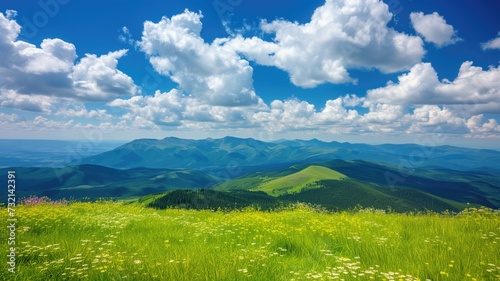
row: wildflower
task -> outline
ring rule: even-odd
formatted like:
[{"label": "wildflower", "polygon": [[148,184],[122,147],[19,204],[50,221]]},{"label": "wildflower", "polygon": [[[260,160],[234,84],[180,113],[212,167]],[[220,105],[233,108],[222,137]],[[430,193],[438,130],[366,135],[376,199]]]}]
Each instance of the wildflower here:
[{"label": "wildflower", "polygon": [[134,263],[137,264],[141,264],[141,261],[139,260],[134,260]]}]

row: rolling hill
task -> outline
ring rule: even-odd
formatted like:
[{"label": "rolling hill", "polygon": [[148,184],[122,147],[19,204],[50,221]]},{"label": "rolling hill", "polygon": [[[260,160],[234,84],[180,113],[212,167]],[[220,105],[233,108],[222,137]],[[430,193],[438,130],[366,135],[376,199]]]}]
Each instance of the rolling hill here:
[{"label": "rolling hill", "polygon": [[[61,168],[24,168],[8,168],[16,171],[16,197],[21,198],[33,195],[40,196],[47,196],[52,199],[87,198],[93,199],[102,198],[126,198],[142,196],[174,189],[185,189],[208,188],[219,182],[217,178],[198,171],[137,168],[124,170],[120,170],[94,165],[80,165]],[[0,173],[6,174],[7,169],[0,169]]]},{"label": "rolling hill", "polygon": [[283,171],[267,173],[256,173],[256,174],[228,181],[218,185],[215,189],[222,191],[239,190],[261,191],[273,196],[278,196],[291,193],[297,193],[307,189],[319,187],[315,183],[319,181],[328,179],[335,180],[340,180],[346,178],[346,176],[333,170],[323,166],[311,165],[299,170],[295,166]]},{"label": "rolling hill", "polygon": [[[337,171],[357,180],[381,186],[387,186],[395,190],[407,188],[411,188],[425,192],[446,199],[463,203],[472,203],[494,208],[500,208],[500,173],[487,171],[458,171],[446,169],[411,169],[402,167],[398,167],[365,161],[350,161],[334,160],[319,164]],[[299,165],[298,169],[306,165]]]},{"label": "rolling hill", "polygon": [[323,166],[316,166],[312,165],[296,173],[282,177],[267,181],[251,189],[251,190],[262,191],[273,196],[278,196],[291,193],[298,193],[306,189],[315,188],[319,187],[316,182],[327,179],[334,180],[341,180],[346,178],[346,176]]},{"label": "rolling hill", "polygon": [[[378,190],[390,195],[399,194],[407,194],[411,189],[415,196],[417,191],[434,197],[425,197],[431,201],[436,197],[452,202],[464,204],[468,203],[481,205],[493,208],[500,208],[500,174],[492,172],[459,171],[440,169],[442,170],[412,169],[365,161],[355,161],[333,160],[334,161],[299,164],[283,170],[263,172],[257,172],[216,185],[215,189],[221,191],[248,190],[260,190],[274,196],[284,195],[295,189],[302,191],[298,194],[298,198],[305,192],[315,192],[302,188],[306,185],[311,188],[318,187],[318,182],[329,179],[321,176],[329,173],[309,173],[309,171],[317,171],[320,166],[322,171],[332,171],[347,178],[339,182],[336,186],[348,185],[347,179]],[[363,197],[360,192],[357,200],[362,203]],[[305,179],[305,184],[297,179]],[[313,174],[318,176],[306,177]]]},{"label": "rolling hill", "polygon": [[252,206],[266,210],[279,208],[293,204],[302,203],[317,205],[333,211],[353,209],[362,206],[385,210],[391,210],[399,212],[431,210],[441,212],[446,210],[457,211],[464,209],[467,205],[440,198],[415,189],[394,190],[383,188],[349,179],[341,180],[322,180],[315,182],[315,188],[305,189],[295,193],[285,193],[280,196],[273,196],[262,191],[237,190],[231,191],[220,191],[212,189],[188,190],[177,190],[155,195],[145,196],[137,201],[146,206],[161,209],[174,207],[192,209],[232,209]]}]

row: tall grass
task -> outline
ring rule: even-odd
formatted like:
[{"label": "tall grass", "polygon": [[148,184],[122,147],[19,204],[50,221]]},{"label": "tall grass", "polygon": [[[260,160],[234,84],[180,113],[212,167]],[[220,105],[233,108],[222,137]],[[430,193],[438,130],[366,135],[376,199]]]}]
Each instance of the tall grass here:
[{"label": "tall grass", "polygon": [[[500,280],[500,214],[487,209],[471,209],[458,215],[428,214],[389,214],[367,210],[356,212],[326,213],[303,206],[278,211],[266,212],[250,209],[229,212],[197,211],[175,209],[157,210],[111,202],[57,204],[46,204],[17,206],[18,225],[16,238],[17,254],[16,274],[9,273],[5,262],[1,263],[1,278],[8,280],[197,280],[331,280]],[[1,230],[0,237],[7,254],[7,231]],[[0,209],[0,221],[7,222],[6,209]]]}]

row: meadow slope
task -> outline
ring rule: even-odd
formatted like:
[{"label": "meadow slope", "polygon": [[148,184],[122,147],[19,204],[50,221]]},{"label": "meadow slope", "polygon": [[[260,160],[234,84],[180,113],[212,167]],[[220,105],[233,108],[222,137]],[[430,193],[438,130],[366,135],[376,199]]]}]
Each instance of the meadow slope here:
[{"label": "meadow slope", "polygon": [[[333,279],[358,280],[500,280],[500,214],[487,209],[473,210],[458,215],[440,214],[386,214],[376,210],[330,213],[321,212],[304,205],[282,210],[264,212],[251,209],[227,212],[219,211],[200,211],[176,209],[158,210],[119,203],[100,202],[96,203],[74,203],[62,206],[47,204],[17,207],[16,273],[7,273],[7,262],[1,262],[1,278],[5,280],[230,280],[328,280]],[[7,221],[7,211],[1,208],[0,221]],[[0,240],[7,241],[7,231],[1,231]]]},{"label": "meadow slope", "polygon": [[290,193],[298,193],[307,188],[319,188],[315,182],[327,179],[340,180],[346,178],[346,176],[328,168],[320,166],[312,165],[296,173],[267,181],[250,190],[262,191],[272,196],[277,196]]}]

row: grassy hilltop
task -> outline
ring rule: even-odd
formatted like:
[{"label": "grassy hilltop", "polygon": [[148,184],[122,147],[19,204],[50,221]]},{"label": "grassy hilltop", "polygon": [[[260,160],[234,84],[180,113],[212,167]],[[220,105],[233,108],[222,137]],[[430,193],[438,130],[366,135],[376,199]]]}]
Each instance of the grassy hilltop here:
[{"label": "grassy hilltop", "polygon": [[260,185],[255,190],[263,191],[270,195],[275,196],[291,193],[297,193],[311,186],[315,186],[315,182],[326,179],[335,180],[340,180],[346,178],[346,176],[328,168],[320,166],[310,166],[294,174],[271,180]]},{"label": "grassy hilltop", "polygon": [[[293,208],[266,212],[250,209],[229,211],[202,211],[175,209],[157,210],[131,204],[101,202],[97,203],[74,203],[67,205],[44,204],[32,206],[19,205],[16,211],[17,225],[16,248],[17,257],[16,274],[7,273],[6,262],[1,262],[2,280],[254,280],[332,280],[500,280],[500,215],[488,209],[469,210],[458,215],[440,214],[386,214],[380,211],[368,210],[353,212],[324,213],[301,204]],[[7,213],[4,208],[0,213],[0,220],[6,221]],[[8,233],[2,230],[0,240],[6,241]]]}]

